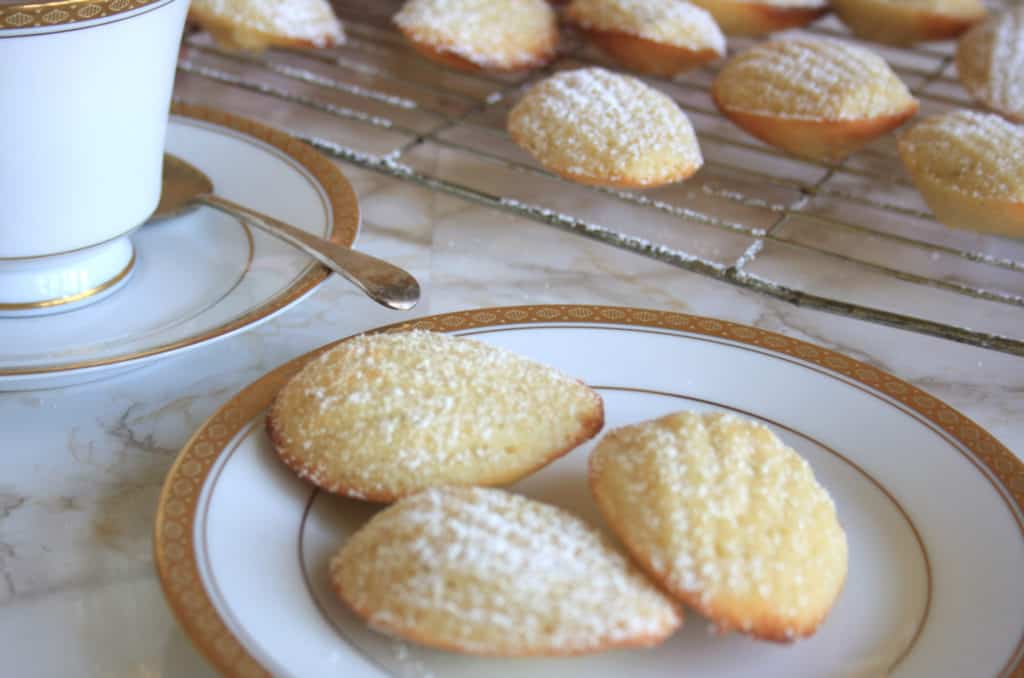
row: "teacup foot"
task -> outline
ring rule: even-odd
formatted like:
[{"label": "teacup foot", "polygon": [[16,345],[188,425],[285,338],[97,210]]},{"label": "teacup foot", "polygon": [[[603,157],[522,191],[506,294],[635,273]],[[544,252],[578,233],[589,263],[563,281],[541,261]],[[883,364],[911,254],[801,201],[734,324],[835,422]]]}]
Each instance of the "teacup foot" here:
[{"label": "teacup foot", "polygon": [[122,236],[106,243],[64,254],[20,259],[0,259],[0,317],[24,317],[66,312],[91,304],[112,294],[123,286],[131,276],[135,263],[135,252],[129,236]]}]

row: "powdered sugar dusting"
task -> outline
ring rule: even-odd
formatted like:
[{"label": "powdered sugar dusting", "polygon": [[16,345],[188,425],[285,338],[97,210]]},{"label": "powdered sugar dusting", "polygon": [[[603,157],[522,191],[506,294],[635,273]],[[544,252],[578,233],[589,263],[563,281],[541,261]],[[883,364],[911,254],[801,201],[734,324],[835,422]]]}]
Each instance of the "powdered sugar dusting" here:
[{"label": "powdered sugar dusting", "polygon": [[900,139],[900,150],[905,162],[914,170],[921,171],[948,184],[949,188],[979,198],[998,198],[1024,202],[1024,127],[1008,122],[998,115],[961,110],[930,117],[912,128]]},{"label": "powdered sugar dusting", "polygon": [[282,454],[298,473],[325,489],[380,499],[394,498],[436,484],[487,484],[511,481],[594,434],[602,421],[601,398],[578,381],[550,368],[481,342],[418,330],[356,337],[312,361],[281,392],[270,414]]},{"label": "powdered sugar dusting", "polygon": [[399,502],[376,516],[348,541],[331,563],[332,577],[343,598],[378,628],[440,646],[481,654],[570,653],[610,646],[652,643],[670,633],[681,621],[675,608],[595,529],[561,509],[503,491],[474,488],[445,488],[429,490]]},{"label": "powdered sugar dusting", "polygon": [[400,667],[398,672],[396,678],[435,678],[433,671],[429,670],[425,663],[415,657],[406,643],[394,637],[391,642],[392,655]]},{"label": "powdered sugar dusting", "polygon": [[482,67],[509,68],[524,67],[541,64],[552,56],[557,43],[557,27],[555,14],[544,0],[408,0],[394,18],[396,25],[409,37],[444,52],[451,52]]},{"label": "powdered sugar dusting", "polygon": [[573,0],[567,10],[568,16],[576,23],[585,28],[610,31],[618,31],[656,42],[695,50],[712,49],[720,55],[725,53],[725,38],[712,17],[707,11],[684,0]]},{"label": "powdered sugar dusting", "polygon": [[767,428],[731,414],[683,412],[611,432],[593,453],[591,464],[599,504],[634,552],[648,562],[650,569],[666,580],[669,588],[706,608],[724,599],[750,601],[749,609],[741,609],[724,623],[747,629],[758,624],[748,610],[770,610],[775,623],[783,620],[797,628],[801,619],[816,622],[837,594],[846,572],[846,541],[829,494],[818,485],[807,462],[787,447]]},{"label": "powdered sugar dusting", "polygon": [[556,74],[535,85],[509,113],[509,129],[514,138],[545,165],[569,176],[633,182],[642,185],[659,183],[682,172],[687,176],[699,167],[703,161],[693,128],[688,118],[670,98],[636,79],[599,68],[585,68]]},{"label": "powdered sugar dusting", "polygon": [[268,35],[304,41],[318,47],[322,47],[344,42],[344,35],[341,22],[336,18],[329,4],[323,0],[192,0],[191,10],[201,18],[211,16],[234,27],[234,33],[241,38],[246,28]]},{"label": "powdered sugar dusting", "polygon": [[714,93],[720,103],[731,110],[801,119],[830,120],[854,120],[898,113],[906,110],[913,100],[908,90],[880,56],[866,49],[836,39],[801,37],[763,43],[741,53],[727,63],[715,81]]},{"label": "powdered sugar dusting", "polygon": [[970,94],[992,108],[1019,121],[1024,121],[1024,6],[1018,6],[992,17],[969,31],[960,42],[957,54],[957,64],[962,82]]}]

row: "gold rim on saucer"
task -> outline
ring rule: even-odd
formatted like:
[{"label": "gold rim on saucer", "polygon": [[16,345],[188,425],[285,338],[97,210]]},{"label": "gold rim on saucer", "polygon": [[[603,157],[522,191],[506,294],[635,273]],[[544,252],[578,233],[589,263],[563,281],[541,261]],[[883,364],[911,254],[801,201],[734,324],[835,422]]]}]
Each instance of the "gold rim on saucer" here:
[{"label": "gold rim on saucer", "polygon": [[[1024,463],[987,431],[952,407],[912,385],[874,367],[825,348],[762,329],[721,320],[670,312],[619,307],[579,305],[523,306],[472,310],[426,317],[382,327],[370,332],[387,332],[420,329],[448,332],[523,324],[608,324],[632,326],[638,331],[666,330],[690,333],[744,349],[769,354],[839,378],[855,388],[896,401],[928,427],[951,438],[971,454],[960,452],[984,475],[1015,516],[1023,540],[1024,534]],[[335,342],[286,363],[243,389],[210,417],[187,442],[168,473],[161,492],[154,530],[154,556],[160,583],[170,607],[189,638],[223,675],[246,678],[271,675],[228,627],[207,593],[200,574],[195,539],[200,496],[218,461],[236,435],[267,408],[284,383],[310,360],[339,342]],[[1023,636],[998,675],[1023,676]]]},{"label": "gold rim on saucer", "polygon": [[[278,149],[307,171],[322,188],[331,211],[332,220],[331,229],[325,238],[339,245],[350,247],[355,240],[360,220],[357,196],[353,188],[339,168],[334,163],[311,146],[277,129],[219,110],[183,103],[174,103],[171,108],[171,114],[224,127],[254,138]],[[288,289],[259,306],[229,322],[197,335],[132,353],[99,359],[39,367],[0,369],[0,377],[63,373],[79,369],[120,364],[198,344],[225,335],[277,312],[305,295],[325,280],[330,273],[325,267],[313,261],[308,270],[294,281]]]}]

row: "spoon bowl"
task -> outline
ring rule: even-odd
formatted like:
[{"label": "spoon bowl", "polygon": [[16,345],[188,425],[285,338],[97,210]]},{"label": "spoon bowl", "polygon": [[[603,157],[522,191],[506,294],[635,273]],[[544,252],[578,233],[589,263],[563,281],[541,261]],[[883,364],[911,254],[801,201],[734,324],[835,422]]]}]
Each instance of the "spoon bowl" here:
[{"label": "spoon bowl", "polygon": [[160,201],[150,221],[166,220],[201,206],[207,206],[227,213],[309,254],[332,271],[341,275],[354,284],[376,302],[395,310],[410,310],[417,304],[420,296],[420,286],[413,276],[399,267],[382,260],[323,239],[283,222],[214,194],[214,183],[199,169],[177,156],[164,154],[163,181]]},{"label": "spoon bowl", "polygon": [[196,196],[214,193],[214,187],[211,179],[199,169],[180,158],[171,154],[165,154],[163,161],[163,179],[160,200],[153,214],[150,218],[150,222],[173,218],[197,209],[201,204],[192,199]]}]

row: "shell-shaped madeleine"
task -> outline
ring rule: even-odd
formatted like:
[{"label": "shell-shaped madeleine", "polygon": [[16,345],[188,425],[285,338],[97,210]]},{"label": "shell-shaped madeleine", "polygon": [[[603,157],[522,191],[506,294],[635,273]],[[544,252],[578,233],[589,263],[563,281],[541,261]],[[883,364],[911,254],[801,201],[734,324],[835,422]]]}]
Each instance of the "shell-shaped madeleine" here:
[{"label": "shell-shaped madeleine", "polygon": [[707,616],[718,628],[740,630],[762,639],[785,641],[812,634],[831,608],[843,586],[847,570],[847,541],[828,492],[817,482],[808,463],[761,424],[729,414],[682,412],[610,431],[593,451],[590,462],[590,485],[603,515],[640,565],[669,592]]},{"label": "shell-shaped madeleine", "polygon": [[554,57],[558,40],[557,17],[545,0],[408,0],[394,17],[395,24],[416,49],[429,58],[463,70],[515,71],[544,65]]},{"label": "shell-shaped madeleine", "polygon": [[1024,122],[1024,26],[1024,5],[993,16],[970,29],[959,41],[956,56],[956,63],[960,81],[971,96],[988,108],[1015,122]]},{"label": "shell-shaped madeleine", "polygon": [[635,78],[618,74],[599,68],[585,68],[556,74],[533,86],[509,113],[508,128],[512,138],[547,168],[565,177],[582,183],[624,187],[652,187],[686,179],[698,170],[703,162],[696,136],[688,117],[670,98]]},{"label": "shell-shaped madeleine", "polygon": [[512,482],[537,469],[595,435],[603,423],[603,404],[599,395],[579,381],[546,366],[481,342],[423,330],[360,336],[344,342],[308,363],[279,393],[268,412],[267,429],[279,455],[298,474],[325,490],[374,501],[389,501],[437,485],[492,485]]},{"label": "shell-shaped madeleine", "polygon": [[884,133],[900,125],[917,111],[918,105],[904,84],[881,57],[869,50],[835,39],[802,37],[763,43],[738,54],[723,67],[713,85],[712,96],[719,109],[734,122],[756,137],[798,156],[816,160],[837,161]]},{"label": "shell-shaped madeleine", "polygon": [[310,47],[326,47],[345,42],[344,31],[329,2],[325,0],[265,0],[259,3],[248,0],[190,0],[189,18],[211,34],[219,44],[228,48],[257,51],[273,46]]},{"label": "shell-shaped madeleine", "polygon": [[691,0],[696,4],[710,12],[720,27],[727,35],[744,36],[759,36],[787,29],[800,27],[810,23],[829,12],[829,4],[824,0]]},{"label": "shell-shaped madeleine", "polygon": [[961,110],[930,117],[915,125],[901,136],[899,150],[907,171],[937,219],[949,226],[1020,237],[1024,235],[1024,127],[1007,121],[998,115]]},{"label": "shell-shaped madeleine", "polygon": [[909,45],[917,42],[951,39],[961,34],[986,16],[986,9],[981,0],[864,0],[830,0],[831,5],[840,18],[857,36],[870,41],[896,45]]},{"label": "shell-shaped madeleine", "polygon": [[574,0],[566,9],[566,18],[581,28],[591,41],[626,67],[644,73],[671,76],[725,55],[725,39],[717,24],[707,11],[684,0]]},{"label": "shell-shaped madeleine", "polygon": [[405,498],[375,516],[348,540],[330,563],[331,582],[342,600],[375,628],[425,645],[466,653],[497,656],[573,655],[621,647],[651,646],[660,643],[680,625],[682,617],[675,604],[656,588],[600,532],[564,510],[500,490],[473,488],[440,488]]}]

